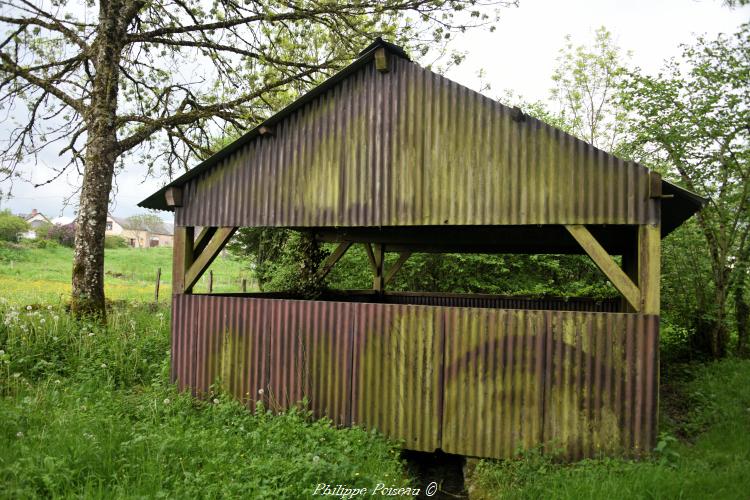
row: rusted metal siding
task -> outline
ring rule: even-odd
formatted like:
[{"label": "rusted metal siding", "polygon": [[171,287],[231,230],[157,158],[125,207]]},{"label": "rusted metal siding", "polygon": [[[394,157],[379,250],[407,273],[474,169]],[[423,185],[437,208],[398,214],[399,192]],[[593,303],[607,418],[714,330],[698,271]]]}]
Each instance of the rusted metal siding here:
[{"label": "rusted metal siding", "polygon": [[640,165],[624,162],[533,118],[514,119],[511,109],[407,60],[391,55],[391,71],[381,74],[369,63],[278,123],[272,135],[258,136],[220,163],[185,183],[183,206],[175,211],[177,225],[330,227],[373,226],[535,224],[634,224],[655,223],[657,202],[648,196],[648,170]]},{"label": "rusted metal siding", "polygon": [[411,304],[456,307],[466,307],[504,309],[560,310],[565,310],[601,312],[620,312],[622,299],[603,299],[597,300],[581,298],[571,298],[545,297],[539,298],[521,297],[485,296],[474,294],[448,295],[431,294],[420,295],[415,293],[403,294],[396,292],[389,292],[384,298],[385,302],[397,304]]},{"label": "rusted metal siding", "polygon": [[440,447],[440,440],[442,369],[442,316],[439,308],[377,304],[354,304],[356,312],[353,411],[353,423],[376,429],[393,438],[402,441],[406,448],[422,451],[433,451]]},{"label": "rusted metal siding", "polygon": [[548,449],[561,448],[568,458],[580,458],[628,450],[635,454],[649,451],[654,445],[657,422],[658,368],[658,316],[627,314],[605,315],[560,312],[546,313],[547,331],[545,398],[545,423],[544,436]]},{"label": "rusted metal siding", "polygon": [[446,337],[444,399],[443,450],[450,453],[498,458],[511,456],[519,449],[527,449],[543,442],[543,396],[545,369],[544,358],[544,315],[534,311],[510,310],[464,309],[455,308],[446,310]]},{"label": "rusted metal siding", "polygon": [[656,434],[658,379],[658,317],[636,314],[453,307],[231,297],[203,295],[176,295],[173,300],[173,342],[172,373],[180,388],[204,396],[214,382],[251,407],[258,398],[275,411],[283,410],[306,398],[315,417],[327,416],[339,425],[362,425],[404,442],[405,448],[428,451],[439,448],[452,453],[499,458],[512,456],[517,449],[544,444],[546,451],[561,451],[570,459],[614,453],[638,454],[653,447]]},{"label": "rusted metal siding", "polygon": [[348,425],[351,419],[352,363],[352,334],[351,305],[345,303],[314,301],[274,301],[266,303],[270,327],[269,360],[270,375],[267,386],[269,407],[275,411],[290,408],[304,399],[309,401],[310,408],[315,415],[329,417],[338,425]]}]

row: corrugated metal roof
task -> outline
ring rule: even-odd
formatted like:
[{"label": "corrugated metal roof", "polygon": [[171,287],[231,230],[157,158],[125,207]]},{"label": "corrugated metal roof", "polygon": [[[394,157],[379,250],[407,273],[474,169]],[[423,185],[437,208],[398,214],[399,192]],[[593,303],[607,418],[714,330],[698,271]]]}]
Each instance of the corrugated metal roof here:
[{"label": "corrugated metal roof", "polygon": [[[491,225],[504,224],[642,224],[657,222],[661,200],[649,197],[649,171],[645,167],[619,159],[538,120],[518,112],[409,61],[401,49],[377,40],[354,63],[203,163],[169,185],[184,187],[183,206],[176,211],[177,225],[324,227],[337,226]],[[700,208],[703,199],[676,186],[664,183],[674,198],[664,200],[662,212],[668,228],[674,228]],[[389,72],[381,73],[371,64],[376,49],[383,47],[389,54]],[[139,204],[147,208],[165,209],[164,188]],[[261,125],[274,129],[273,135],[260,135]]]}]

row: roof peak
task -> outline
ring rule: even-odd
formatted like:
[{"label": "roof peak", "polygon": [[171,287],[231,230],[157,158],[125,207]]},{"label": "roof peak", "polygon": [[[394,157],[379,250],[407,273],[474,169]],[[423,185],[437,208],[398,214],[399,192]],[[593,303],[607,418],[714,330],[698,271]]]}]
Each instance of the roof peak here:
[{"label": "roof peak", "polygon": [[387,41],[379,36],[371,43],[366,47],[360,51],[357,57],[359,59],[365,57],[378,48],[383,48],[392,53],[408,60],[412,60],[410,58],[403,48]]}]

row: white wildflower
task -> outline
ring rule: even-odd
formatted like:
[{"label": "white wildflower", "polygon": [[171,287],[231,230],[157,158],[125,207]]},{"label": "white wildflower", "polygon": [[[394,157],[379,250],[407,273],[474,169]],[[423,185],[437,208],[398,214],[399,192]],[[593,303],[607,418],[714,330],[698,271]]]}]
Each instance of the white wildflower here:
[{"label": "white wildflower", "polygon": [[94,335],[93,331],[92,333],[91,331],[88,335],[89,337],[93,337]]},{"label": "white wildflower", "polygon": [[19,431],[16,434],[16,435],[18,438],[22,438],[24,436],[23,432]]},{"label": "white wildflower", "polygon": [[169,405],[171,401],[170,400],[169,398],[165,398],[163,402],[165,405]]},{"label": "white wildflower", "polygon": [[101,366],[101,368],[107,368],[107,365],[104,363],[102,363]]},{"label": "white wildflower", "polygon": [[53,336],[53,341],[57,341],[59,340],[57,336]]},{"label": "white wildflower", "polygon": [[219,399],[215,398],[214,397],[213,402],[214,404],[218,404],[220,403]]},{"label": "white wildflower", "polygon": [[52,310],[53,308],[53,306],[52,305],[48,305],[47,308],[48,310]]},{"label": "white wildflower", "polygon": [[262,389],[261,387],[258,391],[258,394],[262,396],[264,393],[263,387]]},{"label": "white wildflower", "polygon": [[313,460],[313,462],[317,463],[320,459],[320,457],[316,455],[317,456],[314,456],[312,460]]},{"label": "white wildflower", "polygon": [[43,318],[40,319],[40,324],[45,324],[46,320]]},{"label": "white wildflower", "polygon": [[18,372],[14,372],[16,373],[13,373],[13,377],[15,378],[19,378],[21,375],[22,374]]},{"label": "white wildflower", "polygon": [[26,308],[27,311],[31,311],[32,310],[32,306],[31,305],[27,305]]},{"label": "white wildflower", "polygon": [[5,353],[5,351],[1,349],[0,350],[0,356],[3,356]]},{"label": "white wildflower", "polygon": [[60,384],[62,382],[58,379],[57,379],[53,382],[56,384]]}]

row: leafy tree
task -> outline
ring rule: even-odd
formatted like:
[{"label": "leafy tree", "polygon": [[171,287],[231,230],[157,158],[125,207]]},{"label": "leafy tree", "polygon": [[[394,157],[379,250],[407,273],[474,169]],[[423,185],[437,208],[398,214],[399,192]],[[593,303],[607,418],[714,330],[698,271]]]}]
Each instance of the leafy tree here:
[{"label": "leafy tree", "polygon": [[[347,3],[314,0],[258,1],[215,0],[209,3],[168,0],[88,0],[69,4],[61,0],[0,0],[0,22],[7,32],[0,40],[0,105],[15,111],[20,125],[10,134],[0,155],[6,176],[28,157],[56,144],[72,161],[67,167],[75,165],[84,172],[79,201],[71,303],[73,312],[104,314],[103,251],[106,216],[115,169],[124,169],[126,156],[140,153],[152,171],[158,162],[170,173],[209,153],[213,135],[243,130],[351,60],[353,54],[377,35],[386,35],[422,54],[432,45],[440,45],[454,33],[492,21],[477,9],[477,0],[365,0]],[[492,12],[515,1],[491,0]]]},{"label": "leafy tree", "polygon": [[[700,312],[694,346],[717,358],[727,353],[730,324],[729,296],[735,292],[735,313],[741,315],[748,310],[745,292],[748,277],[747,262],[750,255],[750,147],[750,25],[745,24],[734,35],[721,35],[713,41],[700,37],[693,46],[685,46],[682,59],[669,61],[663,71],[655,77],[636,71],[629,78],[624,88],[622,104],[628,110],[633,139],[633,154],[661,170],[689,189],[710,199],[708,206],[696,216],[697,227],[703,237],[709,265],[709,283],[696,283]],[[739,333],[740,345],[747,345],[747,317],[737,317],[737,323],[745,329]],[[682,278],[686,283],[690,280],[690,271]],[[713,295],[704,297],[705,289],[709,289]],[[693,266],[694,272],[700,272],[700,266]]]},{"label": "leafy tree", "polygon": [[567,131],[603,150],[612,152],[623,138],[624,131],[622,119],[622,109],[618,104],[619,84],[624,74],[623,54],[612,38],[612,34],[603,26],[596,30],[593,46],[580,45],[574,46],[569,35],[566,38],[566,45],[559,51],[558,64],[552,76],[554,86],[551,92],[551,100],[557,104],[559,117],[555,120],[566,125]]},{"label": "leafy tree", "polygon": [[21,218],[11,214],[9,210],[0,211],[0,241],[6,241],[17,242],[21,234],[29,229],[29,226],[26,221]]}]

